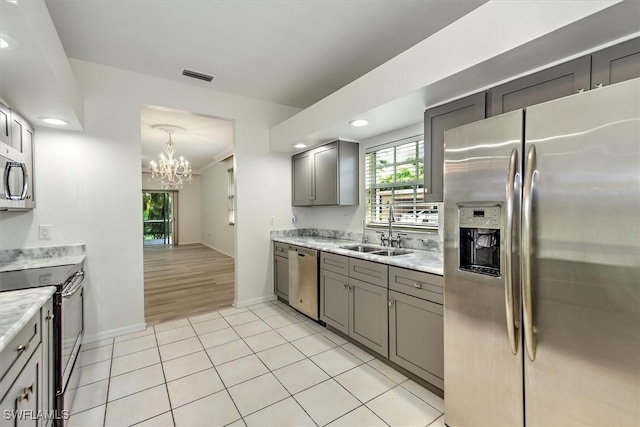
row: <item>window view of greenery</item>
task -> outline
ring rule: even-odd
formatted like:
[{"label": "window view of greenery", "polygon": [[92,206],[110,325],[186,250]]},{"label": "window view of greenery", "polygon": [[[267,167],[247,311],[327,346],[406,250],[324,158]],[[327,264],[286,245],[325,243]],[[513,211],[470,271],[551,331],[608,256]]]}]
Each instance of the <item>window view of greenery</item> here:
[{"label": "window view of greenery", "polygon": [[173,193],[167,192],[143,192],[142,197],[143,221],[143,237],[145,245],[156,244],[173,244],[173,214]]},{"label": "window view of greenery", "polygon": [[437,207],[424,202],[423,192],[424,170],[424,142],[421,136],[399,141],[391,145],[386,145],[382,148],[368,152],[365,159],[366,177],[366,220],[368,226],[388,225],[389,204],[394,204],[394,219],[397,226],[428,228],[437,227],[438,223]]}]

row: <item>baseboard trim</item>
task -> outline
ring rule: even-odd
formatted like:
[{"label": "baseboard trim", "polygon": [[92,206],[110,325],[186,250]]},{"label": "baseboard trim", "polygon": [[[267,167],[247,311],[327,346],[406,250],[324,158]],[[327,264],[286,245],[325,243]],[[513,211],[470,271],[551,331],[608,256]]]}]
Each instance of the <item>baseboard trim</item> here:
[{"label": "baseboard trim", "polygon": [[209,247],[209,248],[221,253],[234,259],[236,259],[235,258],[234,254],[230,254],[225,251],[204,242],[201,242],[202,245]]},{"label": "baseboard trim", "polygon": [[147,327],[146,323],[140,323],[124,327],[100,332],[93,334],[85,334],[83,338],[83,343],[90,343],[119,336],[141,331],[145,330]]},{"label": "baseboard trim", "polygon": [[262,297],[254,298],[240,301],[236,300],[234,300],[233,305],[234,307],[239,308],[257,304],[265,302],[269,302],[273,301],[277,299],[277,296],[274,294],[270,294],[272,295],[267,295]]}]

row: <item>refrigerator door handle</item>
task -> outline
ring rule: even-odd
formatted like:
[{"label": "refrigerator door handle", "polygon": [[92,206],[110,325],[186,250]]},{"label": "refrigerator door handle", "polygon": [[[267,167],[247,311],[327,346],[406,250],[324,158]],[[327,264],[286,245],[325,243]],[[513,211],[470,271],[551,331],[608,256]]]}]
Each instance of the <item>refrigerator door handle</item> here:
[{"label": "refrigerator door handle", "polygon": [[533,317],[531,275],[532,233],[532,203],[534,187],[534,181],[537,174],[536,167],[536,152],[535,145],[530,145],[527,155],[525,167],[525,174],[523,193],[522,226],[522,248],[521,252],[522,280],[522,296],[525,340],[529,359],[534,362],[536,354],[536,345],[535,328],[533,324]]},{"label": "refrigerator door handle", "polygon": [[515,201],[516,185],[519,184],[520,177],[518,171],[518,152],[515,147],[511,153],[506,188],[506,226],[504,252],[505,250],[505,302],[507,329],[509,341],[512,353],[516,355],[518,351],[517,338],[517,328],[514,319],[514,303],[513,270],[512,258],[513,250],[513,232]]}]

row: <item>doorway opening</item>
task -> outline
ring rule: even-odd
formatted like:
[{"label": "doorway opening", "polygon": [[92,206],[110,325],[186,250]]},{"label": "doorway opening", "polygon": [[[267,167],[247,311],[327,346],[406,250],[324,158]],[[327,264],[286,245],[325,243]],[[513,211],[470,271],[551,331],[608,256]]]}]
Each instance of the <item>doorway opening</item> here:
[{"label": "doorway opening", "polygon": [[178,245],[176,221],[177,201],[178,192],[174,191],[143,191],[142,196],[143,224],[143,246],[150,246],[159,245],[168,246]]}]

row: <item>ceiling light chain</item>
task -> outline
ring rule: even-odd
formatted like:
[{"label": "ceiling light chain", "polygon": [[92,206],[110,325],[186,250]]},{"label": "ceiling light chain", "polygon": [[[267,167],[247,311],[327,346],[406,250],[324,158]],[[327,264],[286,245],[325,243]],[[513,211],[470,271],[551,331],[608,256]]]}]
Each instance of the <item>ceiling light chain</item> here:
[{"label": "ceiling light chain", "polygon": [[165,146],[166,157],[162,152],[160,156],[159,164],[152,160],[149,167],[150,175],[149,180],[153,179],[160,180],[163,189],[182,188],[184,182],[192,182],[193,178],[192,173],[192,169],[188,161],[181,156],[179,160],[173,158],[176,152],[175,146],[171,137],[171,132],[168,132],[169,138]]}]

